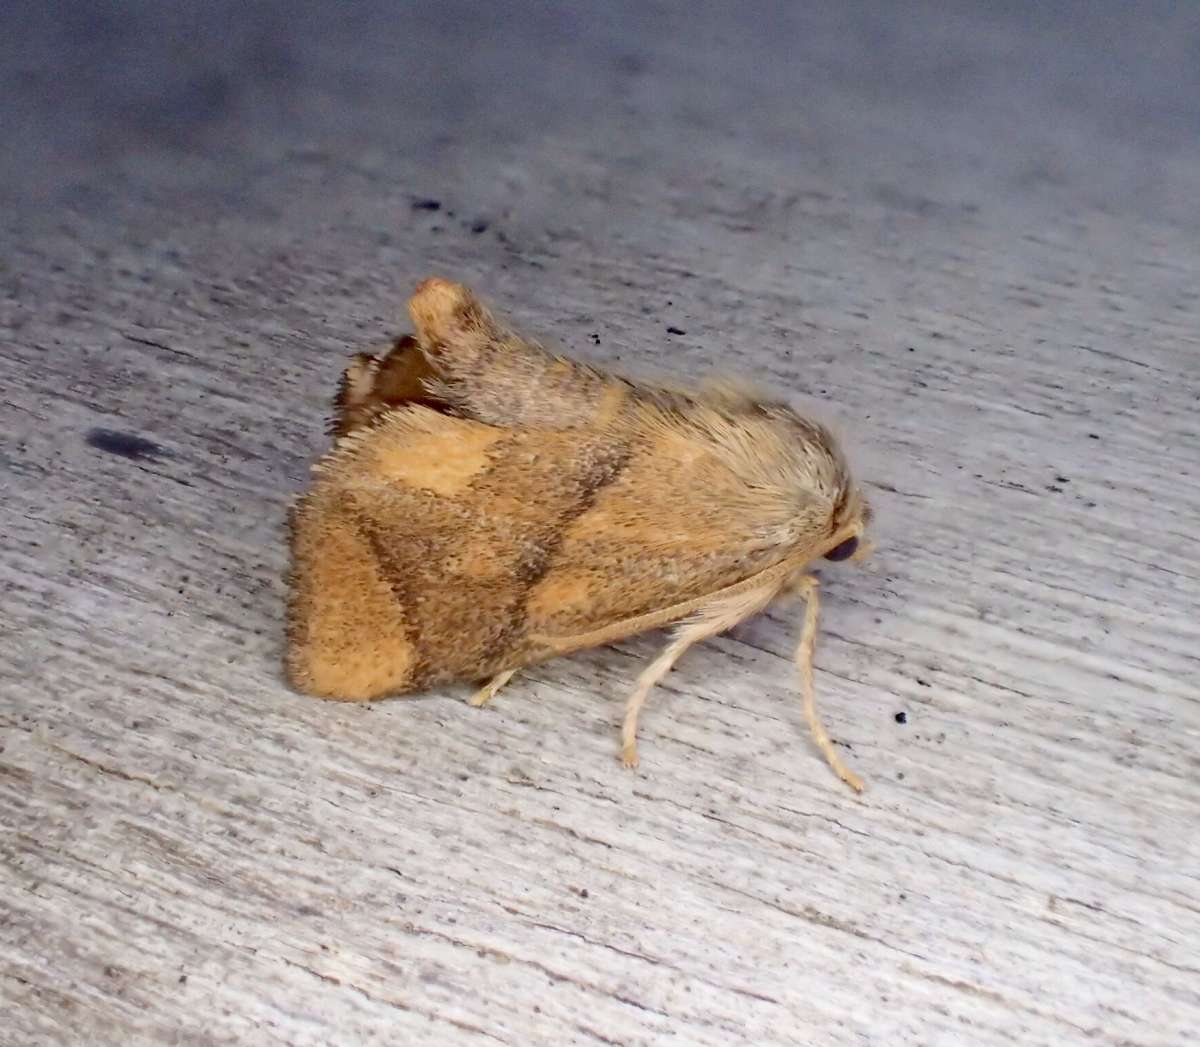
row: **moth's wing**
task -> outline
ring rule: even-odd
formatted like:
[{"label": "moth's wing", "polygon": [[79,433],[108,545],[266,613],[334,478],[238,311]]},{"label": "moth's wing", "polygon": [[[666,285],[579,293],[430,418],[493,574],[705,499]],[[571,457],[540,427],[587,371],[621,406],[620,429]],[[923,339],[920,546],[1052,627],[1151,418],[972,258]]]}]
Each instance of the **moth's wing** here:
[{"label": "moth's wing", "polygon": [[342,375],[334,402],[334,413],[329,428],[330,434],[340,438],[359,428],[376,423],[389,409],[407,404],[417,404],[444,411],[450,406],[431,392],[428,386],[437,376],[433,365],[412,336],[404,335],[395,339],[387,350],[378,354],[358,353]]},{"label": "moth's wing", "polygon": [[376,424],[356,430],[318,464],[314,485],[293,511],[287,668],[298,689],[330,697],[363,699],[418,689],[443,680],[483,677],[528,660],[524,609],[529,593],[549,572],[561,535],[621,469],[625,452],[618,443],[576,432],[552,433],[505,429],[411,405],[389,411]]},{"label": "moth's wing", "polygon": [[366,698],[416,689],[451,679],[479,679],[565,651],[600,643],[672,621],[708,599],[790,563],[808,532],[824,526],[831,509],[776,492],[741,473],[744,460],[715,454],[684,423],[640,424],[631,416],[607,428],[550,430],[499,427],[414,406],[390,410],[376,425],[354,431],[321,462],[313,488],[293,513],[293,566],[289,616],[289,671],[299,689],[339,698]]},{"label": "moth's wing", "polygon": [[389,409],[413,403],[498,426],[577,429],[611,420],[627,397],[630,384],[553,354],[503,328],[467,287],[434,278],[422,282],[408,305],[418,335],[402,335],[380,351],[357,354],[341,376],[329,430],[336,438],[377,422]]},{"label": "moth's wing", "polygon": [[515,427],[560,429],[595,426],[613,419],[627,398],[630,386],[626,382],[547,351],[538,344],[522,338],[501,325],[477,297],[465,286],[433,277],[420,284],[408,305],[420,346],[438,375],[427,384],[432,392],[462,414],[490,424]]},{"label": "moth's wing", "polygon": [[563,530],[550,570],[529,593],[526,609],[528,634],[559,651],[606,642],[675,620],[717,599],[762,586],[778,588],[814,554],[833,529],[833,503],[826,497],[792,483],[776,469],[781,435],[768,416],[731,420],[722,413],[695,404],[685,412],[645,402],[632,405],[612,428],[627,439],[628,455],[622,469]]}]

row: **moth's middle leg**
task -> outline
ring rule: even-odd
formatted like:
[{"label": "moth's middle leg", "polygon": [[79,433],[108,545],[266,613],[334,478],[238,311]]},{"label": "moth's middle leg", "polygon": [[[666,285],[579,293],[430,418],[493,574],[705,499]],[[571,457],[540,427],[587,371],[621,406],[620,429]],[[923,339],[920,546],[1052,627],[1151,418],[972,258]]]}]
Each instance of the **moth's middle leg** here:
[{"label": "moth's middle leg", "polygon": [[780,589],[777,582],[766,587],[730,597],[701,609],[694,617],[678,624],[673,638],[654,661],[641,673],[627,702],[621,734],[622,746],[622,761],[626,767],[635,768],[639,762],[636,740],[638,718],[650,691],[670,670],[687,649],[696,643],[722,633],[765,607]]},{"label": "moth's middle leg", "polygon": [[516,668],[499,672],[484,684],[472,697],[468,703],[473,707],[481,707],[487,703],[512,677],[517,672]]}]

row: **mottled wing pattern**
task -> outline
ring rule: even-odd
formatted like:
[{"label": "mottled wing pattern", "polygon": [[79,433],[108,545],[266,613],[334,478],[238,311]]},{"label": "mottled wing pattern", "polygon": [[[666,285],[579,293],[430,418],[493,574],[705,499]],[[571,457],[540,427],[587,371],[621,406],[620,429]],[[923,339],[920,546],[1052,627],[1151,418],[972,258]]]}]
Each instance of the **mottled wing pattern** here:
[{"label": "mottled wing pattern", "polygon": [[293,512],[293,575],[289,612],[290,676],[302,690],[333,697],[367,698],[413,690],[451,679],[477,679],[579,646],[572,637],[710,593],[779,561],[785,551],[755,540],[762,519],[737,519],[736,475],[690,452],[682,439],[674,448],[604,428],[554,431],[505,429],[415,406],[393,410],[380,422],[344,439],[320,466],[314,486]]},{"label": "mottled wing pattern", "polygon": [[568,523],[558,544],[552,570],[530,593],[526,611],[530,632],[569,651],[572,639],[721,590],[782,561],[792,549],[772,537],[778,527],[788,524],[791,507],[748,497],[743,477],[683,432],[638,430],[627,420],[614,428],[630,439],[630,455],[623,471],[596,495],[590,508]]},{"label": "mottled wing pattern", "polygon": [[804,441],[791,439],[769,407],[729,394],[697,399],[643,387],[560,358],[501,329],[467,288],[435,279],[423,283],[409,305],[418,336],[399,338],[385,356],[359,356],[345,373],[335,406],[338,443],[317,468],[317,480],[292,515],[293,570],[289,614],[289,673],[298,688],[331,697],[367,698],[423,688],[450,679],[479,679],[559,653],[673,620],[673,610],[758,574],[827,534],[832,506],[827,498],[796,488],[778,469]]},{"label": "mottled wing pattern", "polygon": [[507,662],[521,639],[527,593],[545,576],[563,532],[622,468],[626,449],[602,438],[506,430],[416,406],[392,410],[383,421],[345,438],[321,464],[314,485],[292,514],[294,572],[290,605],[291,677],[302,689],[337,697],[366,697],[419,688],[446,679],[484,675]]}]

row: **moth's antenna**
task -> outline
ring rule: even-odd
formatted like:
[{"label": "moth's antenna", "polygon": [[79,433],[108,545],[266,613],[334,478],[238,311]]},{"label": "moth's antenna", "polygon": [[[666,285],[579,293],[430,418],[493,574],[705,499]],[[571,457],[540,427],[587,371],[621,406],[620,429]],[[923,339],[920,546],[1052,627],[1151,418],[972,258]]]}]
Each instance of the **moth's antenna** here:
[{"label": "moth's antenna", "polygon": [[810,576],[803,579],[800,587],[806,601],[806,612],[801,637],[795,653],[795,660],[800,673],[804,712],[814,741],[837,776],[860,794],[866,783],[843,763],[817,713],[815,701],[815,689],[813,673],[813,663],[819,612],[818,581]]}]

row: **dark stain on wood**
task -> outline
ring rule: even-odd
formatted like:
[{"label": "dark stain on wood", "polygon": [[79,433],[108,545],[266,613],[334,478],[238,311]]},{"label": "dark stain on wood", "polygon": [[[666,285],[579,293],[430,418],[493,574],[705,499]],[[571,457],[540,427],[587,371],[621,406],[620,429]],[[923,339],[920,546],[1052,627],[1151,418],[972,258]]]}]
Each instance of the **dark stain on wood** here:
[{"label": "dark stain on wood", "polygon": [[88,431],[85,440],[90,447],[134,461],[151,460],[167,456],[169,452],[157,443],[135,433],[101,428],[94,428]]}]

